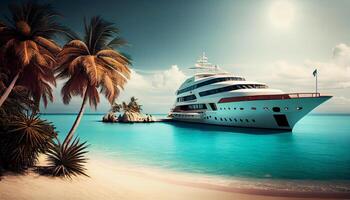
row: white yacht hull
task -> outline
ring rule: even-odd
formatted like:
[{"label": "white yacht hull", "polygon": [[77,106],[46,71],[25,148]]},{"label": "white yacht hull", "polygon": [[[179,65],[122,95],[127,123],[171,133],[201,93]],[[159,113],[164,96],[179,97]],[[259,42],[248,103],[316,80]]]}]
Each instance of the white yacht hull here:
[{"label": "white yacht hull", "polygon": [[295,98],[286,99],[266,100],[241,101],[216,103],[217,110],[208,110],[201,112],[172,112],[170,115],[173,120],[188,122],[202,123],[209,124],[229,126],[253,128],[283,129],[287,130],[291,130],[299,120],[319,105],[330,98],[330,96],[321,96],[317,97]]}]

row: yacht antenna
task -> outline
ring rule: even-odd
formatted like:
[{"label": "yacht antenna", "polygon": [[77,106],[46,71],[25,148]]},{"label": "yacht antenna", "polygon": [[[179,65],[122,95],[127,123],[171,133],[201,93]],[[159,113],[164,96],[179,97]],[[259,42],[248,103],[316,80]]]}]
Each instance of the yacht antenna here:
[{"label": "yacht antenna", "polygon": [[190,67],[189,69],[195,69],[197,74],[200,70],[209,71],[218,71],[218,66],[215,66],[208,62],[208,56],[207,58],[204,51],[202,54],[202,55],[197,61],[194,67]]}]

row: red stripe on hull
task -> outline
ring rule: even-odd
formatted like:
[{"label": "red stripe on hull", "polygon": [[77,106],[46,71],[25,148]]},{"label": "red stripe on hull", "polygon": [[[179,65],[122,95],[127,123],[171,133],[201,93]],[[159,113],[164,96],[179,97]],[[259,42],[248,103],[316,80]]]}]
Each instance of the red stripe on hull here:
[{"label": "red stripe on hull", "polygon": [[269,95],[259,95],[249,96],[233,97],[229,97],[220,99],[218,103],[223,103],[234,102],[245,101],[264,100],[279,100],[283,99],[302,98],[313,98],[320,97],[320,94],[318,93],[295,93],[291,94],[287,94]]}]

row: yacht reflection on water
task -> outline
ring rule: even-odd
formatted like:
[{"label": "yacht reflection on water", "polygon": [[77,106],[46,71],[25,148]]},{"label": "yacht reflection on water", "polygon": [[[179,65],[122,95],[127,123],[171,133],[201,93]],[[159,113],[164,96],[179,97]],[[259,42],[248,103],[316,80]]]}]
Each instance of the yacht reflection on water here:
[{"label": "yacht reflection on water", "polygon": [[293,133],[292,132],[291,130],[281,129],[273,129],[253,128],[235,127],[229,126],[215,125],[207,124],[195,123],[191,123],[183,121],[165,121],[162,123],[167,123],[178,128],[190,129],[199,130],[203,132],[208,132],[212,133],[213,131],[217,132],[234,133],[251,134],[256,135],[265,134],[263,135],[270,134]]}]

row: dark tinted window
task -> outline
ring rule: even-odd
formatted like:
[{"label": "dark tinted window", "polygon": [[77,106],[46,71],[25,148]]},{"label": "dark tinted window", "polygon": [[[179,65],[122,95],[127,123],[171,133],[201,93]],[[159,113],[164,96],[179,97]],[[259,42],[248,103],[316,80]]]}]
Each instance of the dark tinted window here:
[{"label": "dark tinted window", "polygon": [[215,104],[216,103],[209,103],[210,106],[212,110],[217,110],[217,108]]},{"label": "dark tinted window", "polygon": [[196,110],[207,109],[207,108],[205,104],[192,104],[188,105],[176,106],[174,110],[172,111],[176,112],[181,111]]},{"label": "dark tinted window", "polygon": [[195,100],[196,98],[196,96],[194,95],[190,95],[186,96],[177,98],[177,102],[181,102],[186,101]]},{"label": "dark tinted window", "polygon": [[235,90],[241,89],[245,89],[249,87],[248,86],[251,88],[267,88],[267,86],[266,85],[256,84],[242,84],[238,85],[232,85],[220,88],[213,89],[205,91],[199,93],[200,96],[206,96],[218,93],[220,93]]},{"label": "dark tinted window", "polygon": [[188,87],[180,90],[176,93],[179,94],[190,91],[197,88],[207,85],[219,82],[234,80],[237,81],[243,81],[246,79],[239,77],[224,77],[220,78],[217,78],[205,81]]}]

